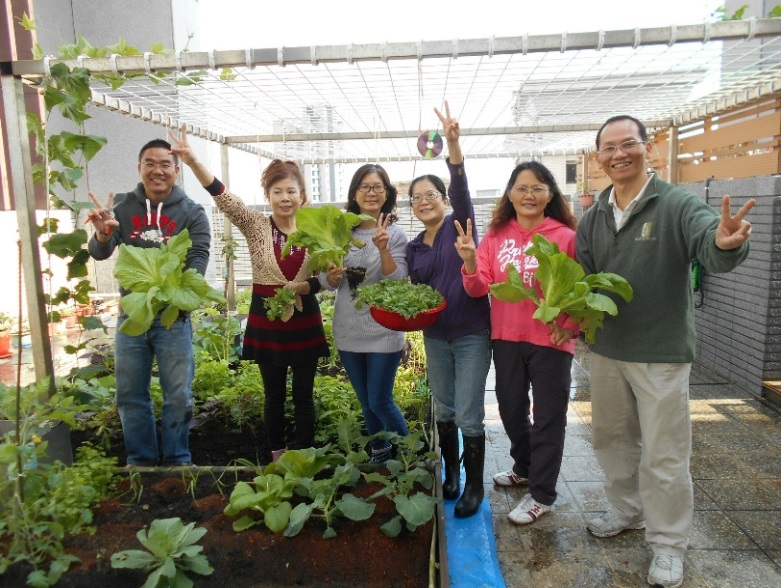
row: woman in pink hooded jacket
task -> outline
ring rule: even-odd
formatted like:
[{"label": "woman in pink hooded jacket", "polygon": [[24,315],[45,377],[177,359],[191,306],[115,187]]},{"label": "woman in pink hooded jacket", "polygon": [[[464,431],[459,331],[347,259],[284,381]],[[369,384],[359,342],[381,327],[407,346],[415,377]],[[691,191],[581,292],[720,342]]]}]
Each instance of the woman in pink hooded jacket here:
[{"label": "woman in pink hooded jacket", "polygon": [[[500,416],[511,443],[510,453],[514,463],[511,469],[494,475],[494,482],[501,486],[529,486],[529,492],[508,516],[514,524],[530,524],[549,511],[557,498],[556,483],[562,460],[570,382],[570,373],[577,323],[564,315],[549,325],[531,317],[537,307],[531,300],[509,303],[491,297],[491,335],[496,376],[496,391]],[[503,195],[497,204],[488,232],[475,249],[470,222],[465,229],[458,226],[459,235],[456,246],[464,262],[462,273],[464,287],[470,296],[478,297],[490,292],[490,285],[507,281],[507,266],[513,263],[522,278],[525,286],[539,288],[535,275],[538,264],[536,258],[524,252],[532,245],[532,235],[540,233],[574,259],[576,221],[551,172],[541,163],[532,161],[519,164],[513,171]],[[529,391],[531,386],[534,403],[530,406]],[[533,425],[530,421],[530,407],[533,413]]]}]

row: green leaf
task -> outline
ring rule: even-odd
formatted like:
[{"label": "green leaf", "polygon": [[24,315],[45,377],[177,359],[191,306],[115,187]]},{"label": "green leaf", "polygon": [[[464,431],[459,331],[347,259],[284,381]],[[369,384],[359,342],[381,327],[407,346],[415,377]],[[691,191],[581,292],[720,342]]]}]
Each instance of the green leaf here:
[{"label": "green leaf", "polygon": [[292,246],[306,247],[311,257],[310,268],[313,272],[325,271],[330,262],[341,268],[345,256],[350,246],[353,242],[352,229],[364,220],[375,220],[367,215],[358,215],[348,212],[344,212],[334,206],[328,205],[317,208],[300,208],[296,213],[296,231],[288,236],[285,246],[282,251],[283,258],[289,254]]},{"label": "green leaf", "polygon": [[232,527],[234,531],[239,532],[243,531],[254,526],[261,524],[263,520],[256,520],[251,517],[247,515],[245,515],[234,521]]},{"label": "green leaf", "polygon": [[366,520],[372,516],[377,505],[368,503],[363,499],[357,497],[350,493],[345,493],[340,500],[334,501],[341,513],[347,518],[354,521],[361,521]]},{"label": "green leaf", "polygon": [[221,70],[219,78],[222,81],[232,81],[236,79],[237,75],[233,69],[229,67],[226,67]]},{"label": "green leaf", "polygon": [[21,19],[19,19],[19,23],[25,30],[30,31],[36,30],[36,26],[34,20],[30,18],[25,10]]},{"label": "green leaf", "polygon": [[113,568],[147,569],[157,562],[157,558],[149,552],[141,550],[127,550],[115,553],[111,557],[111,564]]},{"label": "green leaf", "polygon": [[289,522],[284,534],[287,537],[294,537],[303,529],[304,525],[311,515],[314,507],[311,504],[301,503],[294,508],[290,514],[289,518]]},{"label": "green leaf", "polygon": [[98,151],[107,144],[107,138],[95,135],[80,135],[72,133],[63,130],[60,134],[62,137],[66,148],[71,151],[81,150],[87,160],[91,160]]},{"label": "green leaf", "polygon": [[43,245],[48,253],[62,259],[72,256],[82,250],[82,246],[87,243],[88,237],[86,231],[82,229],[78,229],[70,233],[60,233],[52,235]]},{"label": "green leaf", "polygon": [[[179,563],[180,570],[189,571],[201,575],[209,575],[213,573],[214,569],[209,565],[208,560],[205,555],[195,555],[187,558]],[[198,548],[202,549],[204,548],[200,547]]]},{"label": "green leaf", "polygon": [[288,502],[281,502],[281,503],[266,510],[264,514],[264,521],[267,528],[273,532],[277,533],[283,531],[287,526],[290,520],[290,516],[292,509],[292,505]]},{"label": "green leaf", "polygon": [[396,495],[394,498],[397,510],[407,522],[416,526],[420,526],[428,521],[433,517],[435,504],[431,497],[419,492],[410,497],[403,495]]},{"label": "green leaf", "polygon": [[118,41],[113,45],[109,45],[105,47],[106,52],[110,54],[117,54],[123,56],[137,56],[142,55],[142,52],[137,48],[128,44],[124,38],[120,37]]},{"label": "green leaf", "polygon": [[499,300],[510,303],[517,303],[523,300],[528,299],[538,301],[536,292],[532,289],[525,288],[517,269],[514,265],[510,264],[507,268],[507,279],[505,282],[494,284],[490,286],[491,294]]},{"label": "green leaf", "polygon": [[388,537],[397,537],[402,529],[401,520],[401,516],[397,516],[392,519],[380,527],[381,531]]},{"label": "green leaf", "polygon": [[103,322],[96,316],[87,316],[83,317],[78,317],[78,321],[81,326],[86,330],[94,330],[101,329],[105,332],[107,332],[107,329]]}]

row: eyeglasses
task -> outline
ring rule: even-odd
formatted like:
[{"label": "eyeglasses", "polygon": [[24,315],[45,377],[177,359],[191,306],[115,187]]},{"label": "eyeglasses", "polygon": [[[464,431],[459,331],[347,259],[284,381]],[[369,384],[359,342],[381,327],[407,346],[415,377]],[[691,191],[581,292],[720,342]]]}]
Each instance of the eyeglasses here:
[{"label": "eyeglasses", "polygon": [[360,193],[367,193],[373,190],[377,194],[383,194],[386,190],[385,186],[381,184],[371,186],[367,184],[360,184],[357,189]]},{"label": "eyeglasses", "polygon": [[437,199],[443,195],[436,191],[430,191],[423,194],[413,194],[410,198],[410,203],[414,205],[419,203],[423,201],[433,201]]},{"label": "eyeglasses", "polygon": [[533,195],[534,197],[538,197],[542,196],[548,192],[548,187],[538,186],[530,189],[524,186],[520,186],[522,187],[515,188],[514,192],[522,196],[525,196],[529,194]]},{"label": "eyeglasses", "polygon": [[646,143],[646,141],[639,141],[631,139],[624,142],[619,145],[608,145],[597,151],[599,155],[611,156],[619,149],[626,153],[632,151],[642,144]]},{"label": "eyeglasses", "polygon": [[144,168],[148,170],[152,170],[159,167],[161,170],[167,171],[172,169],[176,166],[171,162],[165,161],[160,163],[149,161],[143,161],[142,164]]}]

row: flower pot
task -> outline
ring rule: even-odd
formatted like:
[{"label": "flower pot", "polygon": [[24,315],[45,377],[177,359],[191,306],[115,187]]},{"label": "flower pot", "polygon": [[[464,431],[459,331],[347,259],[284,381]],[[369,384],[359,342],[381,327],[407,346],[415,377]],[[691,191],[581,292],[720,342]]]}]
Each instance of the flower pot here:
[{"label": "flower pot", "polygon": [[389,329],[399,331],[412,331],[421,330],[433,324],[438,319],[439,315],[447,306],[447,302],[445,299],[440,306],[420,313],[410,318],[406,318],[402,315],[379,307],[373,306],[370,307],[370,312],[375,321],[381,325]]},{"label": "flower pot", "polygon": [[584,208],[588,208],[594,204],[594,195],[591,191],[583,194],[579,196],[580,205]]},{"label": "flower pot", "polygon": [[10,357],[11,353],[10,354],[11,336],[9,331],[5,333],[0,333],[0,358],[5,358]]}]

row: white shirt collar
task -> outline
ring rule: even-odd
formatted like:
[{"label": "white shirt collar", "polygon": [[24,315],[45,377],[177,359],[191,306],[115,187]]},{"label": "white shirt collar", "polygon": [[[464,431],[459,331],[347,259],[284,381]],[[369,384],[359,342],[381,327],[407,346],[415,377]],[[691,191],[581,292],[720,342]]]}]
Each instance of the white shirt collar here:
[{"label": "white shirt collar", "polygon": [[646,190],[654,175],[653,173],[648,176],[647,181],[635,197],[630,202],[623,211],[618,207],[615,195],[615,188],[611,188],[608,201],[612,208],[616,225],[619,230],[623,225],[625,220],[636,205],[639,200]]}]

